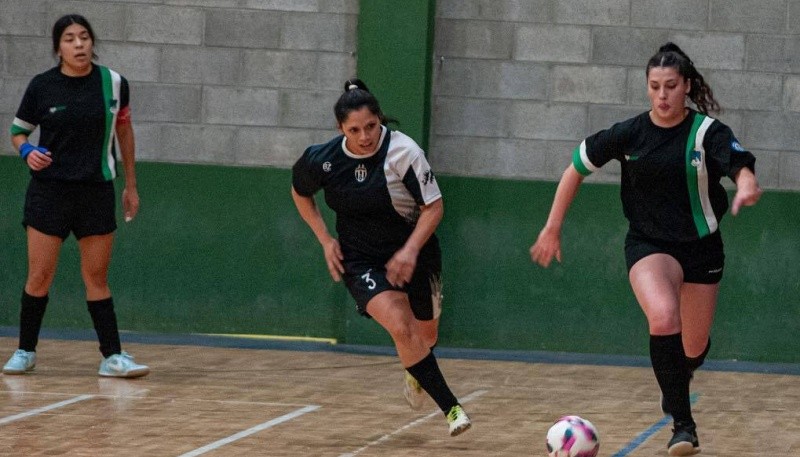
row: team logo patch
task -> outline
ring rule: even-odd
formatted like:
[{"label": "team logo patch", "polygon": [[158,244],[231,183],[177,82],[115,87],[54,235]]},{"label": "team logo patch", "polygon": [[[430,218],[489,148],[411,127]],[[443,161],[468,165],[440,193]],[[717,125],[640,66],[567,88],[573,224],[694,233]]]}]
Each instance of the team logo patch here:
[{"label": "team logo patch", "polygon": [[422,182],[423,185],[427,185],[427,184],[435,181],[435,178],[433,174],[432,170],[429,169],[423,173]]},{"label": "team logo patch", "polygon": [[734,151],[739,152],[745,152],[745,150],[741,144],[736,140],[734,138],[731,143],[731,147]]},{"label": "team logo patch", "polygon": [[693,167],[698,168],[702,165],[702,157],[700,152],[698,151],[692,151],[691,156],[691,162],[690,162]]},{"label": "team logo patch", "polygon": [[330,172],[331,170],[331,163],[328,161],[327,161],[323,163],[322,168],[324,172]]},{"label": "team logo patch", "polygon": [[363,182],[366,180],[367,174],[367,170],[364,164],[360,164],[355,170],[355,177],[358,182]]}]

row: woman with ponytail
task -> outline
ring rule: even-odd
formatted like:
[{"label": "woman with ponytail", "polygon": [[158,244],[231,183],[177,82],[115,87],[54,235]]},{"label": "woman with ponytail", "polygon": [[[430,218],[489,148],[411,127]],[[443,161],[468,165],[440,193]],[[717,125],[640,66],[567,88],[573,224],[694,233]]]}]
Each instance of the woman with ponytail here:
[{"label": "woman with ponytail", "polygon": [[729,127],[707,114],[721,110],[711,89],[688,56],[675,44],[667,43],[647,62],[646,73],[650,110],[589,136],[573,151],[573,159],[560,180],[549,216],[530,252],[533,261],[546,268],[554,258],[561,262],[561,229],[566,213],[584,178],[613,159],[621,162],[621,199],[629,227],[625,242],[625,254],[631,287],[648,321],[652,366],[662,394],[661,406],[664,413],[671,414],[674,421],[673,436],[667,445],[670,456],[693,455],[700,451],[696,424],[690,411],[689,384],[695,370],[702,365],[710,346],[710,332],[724,266],[724,255],[719,223],[729,206],[727,194],[720,181],[725,175],[734,181],[737,189],[731,205],[731,213],[735,216],[743,206],[755,205],[762,192],[754,174],[755,157],[740,144]]},{"label": "woman with ponytail", "polygon": [[[438,335],[438,326],[441,309],[441,253],[435,230],[443,215],[442,197],[434,176],[422,150],[411,138],[398,131],[390,130],[377,100],[361,80],[352,79],[345,82],[344,91],[333,108],[340,135],[323,144],[309,146],[293,167],[292,197],[302,218],[310,227],[321,244],[329,272],[334,281],[344,280],[360,314],[374,319],[391,335],[404,369],[404,395],[412,409],[422,408],[427,392],[448,419],[450,436],[455,436],[470,428],[470,420],[446,383],[433,353]],[[330,234],[314,199],[314,193],[324,189],[326,203],[336,214],[337,239]]]}]

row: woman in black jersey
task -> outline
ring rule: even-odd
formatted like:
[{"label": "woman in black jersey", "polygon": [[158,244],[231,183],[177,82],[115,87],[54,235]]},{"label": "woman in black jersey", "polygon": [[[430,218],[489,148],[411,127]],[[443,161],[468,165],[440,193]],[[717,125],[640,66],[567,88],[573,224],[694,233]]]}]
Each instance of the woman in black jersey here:
[{"label": "woman in black jersey", "polygon": [[[111,293],[107,281],[114,232],[116,228],[113,179],[116,175],[115,138],[119,143],[125,175],[125,187],[122,194],[125,220],[130,221],[135,217],[139,207],[134,164],[134,136],[130,118],[128,82],[118,74],[105,67],[93,64],[95,37],[89,22],[83,16],[70,14],[55,21],[52,32],[53,51],[59,57],[59,65],[33,78],[26,91],[11,128],[11,141],[32,173],[25,201],[23,225],[26,229],[28,249],[28,274],[21,301],[19,347],[2,369],[5,374],[23,374],[34,369],[39,332],[48,300],[61,246],[71,231],[78,241],[81,260],[81,273],[85,285],[87,304],[98,338],[102,355],[98,375],[112,377],[135,377],[147,375],[149,367],[135,363],[130,355],[122,351]],[[40,130],[38,145],[29,144],[29,136],[38,126]]]},{"label": "woman in black jersey", "polygon": [[[625,243],[625,254],[632,288],[649,324],[651,363],[662,394],[662,409],[673,416],[674,423],[673,436],[668,445],[669,455],[691,455],[699,452],[699,444],[690,405],[689,384],[694,371],[702,365],[710,346],[709,338],[724,262],[723,244],[717,225],[729,207],[727,195],[719,180],[726,175],[736,183],[737,190],[732,202],[731,212],[735,216],[742,206],[754,205],[762,193],[754,174],[755,158],[739,144],[729,127],[706,115],[710,111],[720,111],[711,89],[685,53],[673,43],[666,43],[648,62],[646,70],[650,110],[588,137],[574,150],[572,163],[561,177],[547,222],[530,250],[532,260],[546,268],[554,258],[561,262],[560,231],[567,211],[584,177],[614,158],[621,163],[621,197],[629,228]],[[697,110],[686,106],[687,97],[693,102]]]},{"label": "woman in black jersey", "polygon": [[[337,283],[343,278],[361,314],[371,317],[390,333],[402,365],[406,368],[404,394],[412,409],[421,409],[426,391],[446,415],[452,437],[470,428],[470,420],[445,382],[432,351],[437,339],[441,296],[441,255],[438,241],[434,233],[443,215],[441,194],[423,152],[411,138],[399,132],[389,130],[377,100],[359,79],[345,82],[345,90],[334,107],[337,125],[342,134],[327,143],[309,147],[293,167],[292,197],[302,218],[310,227],[322,246],[330,274]],[[337,239],[331,236],[315,202],[314,195],[320,189],[324,190],[326,203],[336,214]]]}]

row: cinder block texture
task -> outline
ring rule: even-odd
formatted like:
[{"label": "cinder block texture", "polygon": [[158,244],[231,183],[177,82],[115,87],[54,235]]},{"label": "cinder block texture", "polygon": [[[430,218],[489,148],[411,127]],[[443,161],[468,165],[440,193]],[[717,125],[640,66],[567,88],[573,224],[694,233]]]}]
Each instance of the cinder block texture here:
[{"label": "cinder block texture", "polygon": [[[800,145],[800,2],[787,0],[437,0],[436,7],[429,157],[437,171],[465,175],[558,180],[575,145],[588,135],[650,108],[644,71],[646,62],[666,40],[675,42],[685,50],[710,83],[725,111],[714,116],[731,126],[740,141],[758,155],[762,185],[800,190]],[[8,144],[7,129],[31,77],[56,65],[50,38],[53,21],[62,14],[78,11],[94,25],[99,62],[121,72],[130,82],[139,159],[146,160],[288,167],[309,143],[325,141],[336,132],[331,110],[345,79],[356,74],[359,0],[0,0],[0,132],[0,144]],[[618,179],[611,165],[588,179],[603,182]]]},{"label": "cinder block texture", "polygon": [[[534,156],[549,157],[554,153],[546,146],[555,142],[571,145],[569,151],[586,136],[650,109],[645,72],[646,61],[667,41],[675,42],[687,53],[710,84],[725,111],[711,114],[730,126],[743,144],[754,152],[768,154],[771,166],[764,168],[764,185],[780,187],[793,182],[777,164],[788,162],[784,155],[800,155],[797,115],[800,103],[800,37],[800,2],[781,0],[668,0],[594,0],[538,1],[438,0],[437,5],[432,132],[430,157],[438,170],[456,174],[558,180],[563,171]],[[611,163],[602,172],[590,176],[589,181],[613,181],[619,178]]]},{"label": "cinder block texture", "polygon": [[732,32],[742,32],[763,33],[767,31],[783,32],[787,25],[787,0],[710,0],[709,5],[711,12],[709,16],[709,30],[716,30]]}]

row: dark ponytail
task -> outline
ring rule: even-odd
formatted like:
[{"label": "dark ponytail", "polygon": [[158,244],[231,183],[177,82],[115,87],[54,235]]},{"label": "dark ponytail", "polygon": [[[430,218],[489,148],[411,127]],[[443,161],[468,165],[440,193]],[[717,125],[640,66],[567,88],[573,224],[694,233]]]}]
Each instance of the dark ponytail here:
[{"label": "dark ponytail", "polygon": [[664,67],[675,68],[679,74],[690,82],[690,89],[688,96],[700,112],[704,114],[721,111],[721,107],[714,98],[712,89],[705,81],[703,77],[697,70],[693,62],[682,49],[672,42],[668,42],[659,48],[658,52],[649,60],[646,69],[646,76],[649,76],[650,69],[656,67]]},{"label": "dark ponytail", "polygon": [[377,100],[374,95],[370,93],[368,88],[364,82],[356,78],[351,78],[344,82],[344,92],[339,98],[334,107],[334,113],[338,124],[345,122],[350,112],[358,110],[366,106],[371,113],[377,116],[380,120],[381,124],[385,125],[393,121],[384,115]]}]

